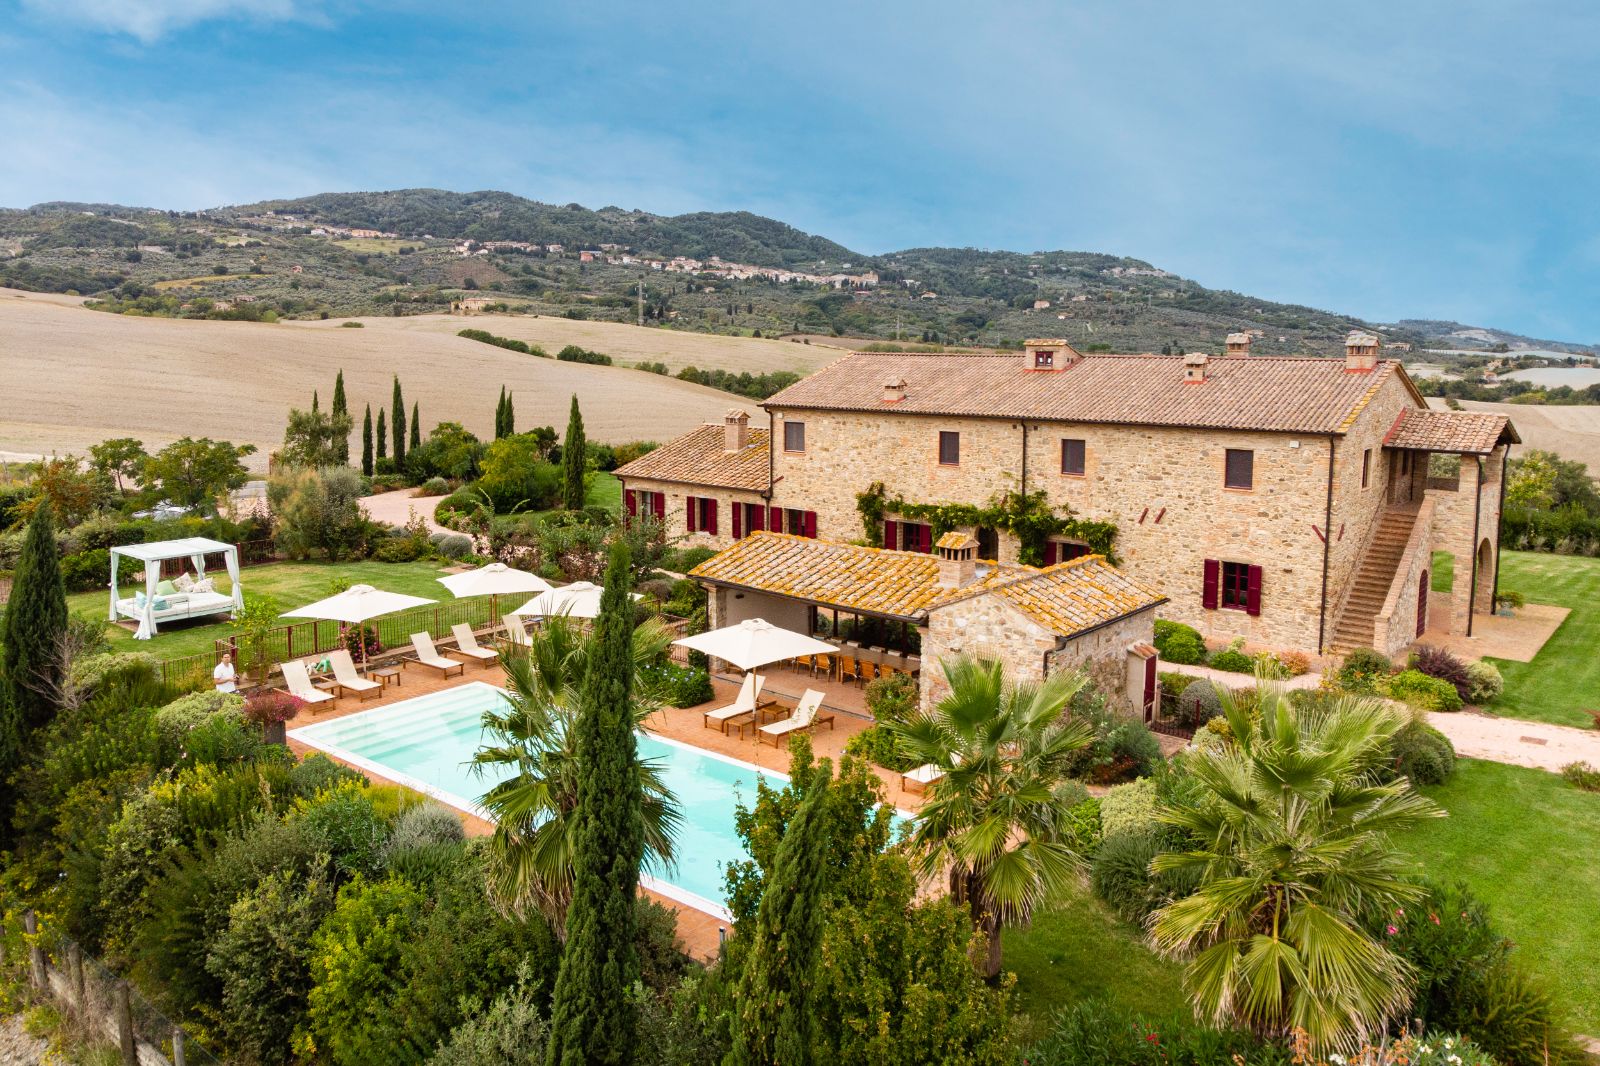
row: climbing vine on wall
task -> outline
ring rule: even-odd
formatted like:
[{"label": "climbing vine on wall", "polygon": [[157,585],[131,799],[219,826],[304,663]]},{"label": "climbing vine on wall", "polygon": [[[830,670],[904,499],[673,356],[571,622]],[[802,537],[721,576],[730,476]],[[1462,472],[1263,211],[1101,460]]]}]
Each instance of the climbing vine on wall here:
[{"label": "climbing vine on wall", "polygon": [[1084,542],[1095,553],[1116,564],[1113,548],[1117,530],[1114,523],[1076,518],[1068,507],[1052,508],[1043,491],[1025,494],[1009,491],[983,507],[967,504],[916,504],[898,497],[890,499],[882,482],[875,482],[864,492],[857,495],[857,507],[869,545],[882,547],[884,513],[893,512],[907,519],[929,523],[936,538],[949,530],[967,527],[988,527],[1009,532],[1019,540],[1019,562],[1033,566],[1043,565],[1045,544],[1051,536],[1069,537]]}]

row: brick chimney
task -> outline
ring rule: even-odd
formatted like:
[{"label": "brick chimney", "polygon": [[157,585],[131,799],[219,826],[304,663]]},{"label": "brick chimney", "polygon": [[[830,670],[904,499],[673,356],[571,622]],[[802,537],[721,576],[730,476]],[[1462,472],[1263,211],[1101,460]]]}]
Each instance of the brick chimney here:
[{"label": "brick chimney", "polygon": [[897,403],[905,398],[906,383],[902,377],[897,376],[886,379],[883,384],[882,403]]},{"label": "brick chimney", "polygon": [[1050,371],[1058,371],[1067,369],[1081,359],[1082,355],[1064,339],[1044,339],[1037,338],[1023,340],[1023,362],[1025,370]]},{"label": "brick chimney", "polygon": [[1200,383],[1206,381],[1209,358],[1204,352],[1190,352],[1183,355],[1184,375],[1184,383]]},{"label": "brick chimney", "polygon": [[1228,335],[1226,339],[1226,354],[1230,356],[1247,357],[1250,353],[1252,338],[1248,332],[1235,332]]},{"label": "brick chimney", "polygon": [[1346,351],[1345,368],[1347,372],[1369,372],[1375,370],[1380,342],[1378,336],[1362,331],[1351,331],[1346,338]]},{"label": "brick chimney", "polygon": [[938,562],[938,581],[941,588],[952,589],[961,588],[972,582],[976,576],[976,563],[977,541],[972,535],[962,532],[950,532],[941,536],[934,546]]},{"label": "brick chimney", "polygon": [[740,410],[731,410],[725,415],[724,426],[725,435],[724,442],[724,449],[726,453],[735,453],[744,449],[748,442],[748,414]]}]

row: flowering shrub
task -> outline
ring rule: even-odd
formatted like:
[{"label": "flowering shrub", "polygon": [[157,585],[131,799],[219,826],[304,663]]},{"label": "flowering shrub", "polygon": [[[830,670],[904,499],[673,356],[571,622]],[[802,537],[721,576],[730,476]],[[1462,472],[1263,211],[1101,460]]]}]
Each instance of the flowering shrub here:
[{"label": "flowering shrub", "polygon": [[243,713],[246,720],[260,726],[264,726],[275,723],[283,723],[292,720],[303,706],[305,701],[285,691],[279,690],[265,690],[250,697],[244,702]]},{"label": "flowering shrub", "polygon": [[369,658],[382,652],[384,647],[379,639],[376,626],[364,624],[340,624],[340,639],[353,658],[358,661]]},{"label": "flowering shrub", "polygon": [[1467,691],[1463,694],[1468,702],[1479,705],[1488,703],[1500,696],[1504,688],[1503,678],[1499,670],[1491,663],[1485,660],[1479,660],[1468,665],[1466,669],[1467,679]]},{"label": "flowering shrub", "polygon": [[1445,649],[1424,645],[1416,647],[1410,659],[1411,667],[1427,675],[1448,681],[1456,688],[1459,695],[1465,700],[1471,687],[1467,664]]},{"label": "flowering shrub", "polygon": [[1309,673],[1311,664],[1308,656],[1301,652],[1290,650],[1276,653],[1275,657],[1290,677],[1299,676]]},{"label": "flowering shrub", "polygon": [[1393,666],[1389,659],[1373,649],[1362,648],[1351,651],[1345,658],[1335,676],[1338,687],[1353,692],[1372,694],[1377,691],[1378,682],[1393,672]]},{"label": "flowering shrub", "polygon": [[1303,1034],[1298,1032],[1293,1040],[1294,1054],[1292,1062],[1299,1066],[1496,1066],[1496,1060],[1481,1050],[1469,1039],[1453,1034],[1430,1032],[1422,1036],[1406,1036],[1377,1046],[1365,1045],[1351,1055],[1330,1054],[1325,1058],[1314,1056],[1306,1049]]}]

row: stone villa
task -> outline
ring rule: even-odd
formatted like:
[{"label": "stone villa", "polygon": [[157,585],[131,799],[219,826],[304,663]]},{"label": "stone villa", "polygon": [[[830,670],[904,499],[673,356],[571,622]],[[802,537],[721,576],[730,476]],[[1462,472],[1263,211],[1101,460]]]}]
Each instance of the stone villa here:
[{"label": "stone villa", "polygon": [[[1470,633],[1474,614],[1491,611],[1498,572],[1498,526],[1509,446],[1520,439],[1503,415],[1429,410],[1399,362],[1381,359],[1376,336],[1352,332],[1343,358],[1251,356],[1249,333],[1235,333],[1224,355],[1085,355],[1062,340],[1028,340],[1020,354],[849,354],[767,400],[768,427],[752,427],[741,413],[681,437],[619,469],[630,514],[655,514],[692,544],[736,548],[695,572],[723,594],[744,580],[752,593],[826,605],[813,587],[777,592],[761,568],[778,565],[747,543],[829,542],[817,552],[872,551],[846,542],[883,544],[875,574],[900,557],[931,554],[946,531],[971,537],[989,584],[1008,572],[1035,583],[1091,550],[1082,522],[1114,526],[1109,552],[1128,581],[1162,601],[1161,616],[1192,624],[1215,645],[1242,637],[1248,648],[1331,654],[1366,645],[1398,655],[1430,625]],[[1056,516],[1072,517],[1031,547],[1005,526],[1003,500],[1040,494]],[[1429,571],[1435,550],[1454,556],[1455,590],[1444,604],[1428,597]],[[930,505],[965,505],[995,522],[935,529]],[[877,486],[881,515],[860,503]],[[915,616],[933,634],[940,611]],[[1118,573],[1097,559],[1095,573]]]}]

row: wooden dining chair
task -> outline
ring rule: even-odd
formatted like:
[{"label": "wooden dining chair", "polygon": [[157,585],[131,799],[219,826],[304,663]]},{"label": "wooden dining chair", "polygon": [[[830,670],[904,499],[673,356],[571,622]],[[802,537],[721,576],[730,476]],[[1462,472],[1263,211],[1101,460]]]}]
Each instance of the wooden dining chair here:
[{"label": "wooden dining chair", "polygon": [[811,670],[813,678],[817,677],[819,673],[823,676],[831,678],[833,670],[833,658],[828,654],[816,654],[811,657]]}]

